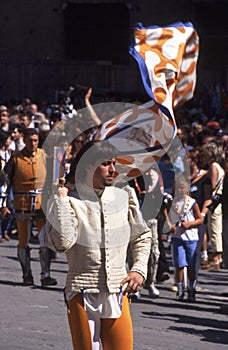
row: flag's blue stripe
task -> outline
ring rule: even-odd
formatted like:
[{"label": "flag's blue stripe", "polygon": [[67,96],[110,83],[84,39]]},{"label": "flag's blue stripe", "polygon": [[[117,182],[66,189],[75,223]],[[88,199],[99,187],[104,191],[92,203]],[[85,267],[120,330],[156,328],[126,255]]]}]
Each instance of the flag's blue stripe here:
[{"label": "flag's blue stripe", "polygon": [[183,27],[189,27],[194,28],[193,24],[190,22],[182,23],[184,22],[175,22],[175,23],[163,26],[159,26],[157,25],[145,27],[141,24],[143,23],[137,23],[135,27],[133,29],[145,30],[150,29],[165,28],[169,28],[176,27],[174,28]]},{"label": "flag's blue stripe", "polygon": [[[131,127],[139,124],[139,127],[141,123],[148,122],[148,121],[151,122],[151,120],[154,120],[154,117],[148,117],[148,118],[141,120],[136,120],[135,122],[131,122],[131,124],[128,124],[124,125],[124,121],[119,127],[121,127],[117,130],[116,130],[111,134],[107,137],[104,138],[107,140],[113,137],[114,136],[118,135],[120,133],[124,130],[126,130]],[[173,128],[173,132],[172,139],[175,136],[176,132],[176,124],[174,124]],[[118,124],[117,125],[118,127]]]},{"label": "flag's blue stripe", "polygon": [[138,64],[140,71],[144,87],[147,93],[150,97],[162,111],[169,119],[173,121],[173,118],[168,108],[158,103],[155,98],[153,93],[149,76],[148,69],[144,60],[141,56],[135,49],[135,41],[129,49],[129,53],[135,58]]},{"label": "flag's blue stripe", "polygon": [[152,100],[156,102],[152,91],[151,82],[149,76],[147,67],[143,58],[138,53],[135,49],[135,44],[134,42],[130,48],[129,47],[129,52],[136,60],[139,66],[140,71],[144,86],[148,95],[150,96]]},{"label": "flag's blue stripe", "polygon": [[158,150],[164,148],[165,150],[165,147],[170,145],[170,141],[168,141],[168,142],[162,145],[163,144],[160,144],[156,146],[149,147],[140,149],[141,150],[129,150],[129,151],[127,150],[118,152],[118,156],[125,155],[131,154],[129,155],[143,154],[150,153],[150,152]]},{"label": "flag's blue stripe", "polygon": [[117,123],[116,125],[121,129],[116,130],[108,137],[105,139],[107,140],[112,137],[116,135],[124,130],[125,130],[135,125],[143,123],[149,121],[154,120],[154,117],[149,117],[145,119],[142,120],[144,121],[136,120],[135,122],[131,122],[131,124],[126,124],[123,122],[119,127]]}]

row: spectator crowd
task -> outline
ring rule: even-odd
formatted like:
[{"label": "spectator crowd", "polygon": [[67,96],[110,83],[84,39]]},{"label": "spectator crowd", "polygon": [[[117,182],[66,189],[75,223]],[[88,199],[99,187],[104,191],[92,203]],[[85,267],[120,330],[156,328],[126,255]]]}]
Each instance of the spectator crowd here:
[{"label": "spectator crowd", "polygon": [[[226,105],[218,116],[216,110],[205,110],[199,100],[191,102],[175,113],[177,128],[177,135],[170,150],[145,174],[129,182],[136,192],[143,216],[152,232],[151,254],[148,263],[148,275],[144,285],[151,297],[159,297],[158,282],[163,282],[170,278],[170,267],[166,258],[166,250],[164,246],[164,237],[171,243],[175,276],[174,290],[180,300],[184,299],[184,289],[188,289],[188,299],[194,302],[199,269],[217,270],[228,267],[228,210],[227,206],[228,178],[228,112]],[[88,89],[84,99],[84,104],[87,109],[87,113],[80,113],[68,98],[57,105],[44,106],[25,98],[19,104],[5,103],[0,106],[0,205],[2,214],[0,229],[0,242],[9,241],[13,233],[18,232],[18,258],[21,265],[24,285],[33,285],[34,281],[30,264],[29,243],[33,226],[37,226],[40,244],[41,286],[53,285],[58,282],[50,276],[50,264],[54,253],[45,244],[45,216],[42,209],[42,199],[49,195],[52,182],[58,180],[54,176],[54,164],[58,163],[59,177],[63,178],[69,188],[74,188],[74,160],[79,151],[87,141],[91,139],[96,128],[110,117],[110,113],[97,114],[90,101],[93,89]],[[38,174],[36,166],[43,159],[41,174]],[[59,152],[56,161],[54,148],[58,147]],[[131,265],[131,252],[129,251],[128,264]],[[48,165],[52,172],[43,170]],[[187,278],[184,273],[185,267],[188,271]],[[148,199],[148,205],[142,205]],[[178,184],[175,182],[178,174]],[[180,255],[180,245],[182,250]]]}]

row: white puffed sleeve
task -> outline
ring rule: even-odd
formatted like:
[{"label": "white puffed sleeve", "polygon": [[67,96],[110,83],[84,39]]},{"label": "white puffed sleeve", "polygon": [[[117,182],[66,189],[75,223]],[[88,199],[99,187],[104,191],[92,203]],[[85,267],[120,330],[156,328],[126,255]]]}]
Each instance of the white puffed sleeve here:
[{"label": "white puffed sleeve", "polygon": [[72,198],[67,196],[65,197],[60,197],[55,194],[49,198],[47,203],[46,224],[47,243],[50,248],[58,252],[64,252],[71,248],[75,244],[77,240],[78,234],[78,221],[74,210],[71,202]]}]

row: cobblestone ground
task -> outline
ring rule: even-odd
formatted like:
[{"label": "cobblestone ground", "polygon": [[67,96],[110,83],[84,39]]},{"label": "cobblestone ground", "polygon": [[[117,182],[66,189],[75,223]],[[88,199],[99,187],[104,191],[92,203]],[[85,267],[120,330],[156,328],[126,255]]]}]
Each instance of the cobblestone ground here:
[{"label": "cobblestone ground", "polygon": [[[160,297],[156,299],[149,298],[147,291],[142,290],[140,299],[131,302],[131,310],[134,328],[134,350],[183,350],[195,349],[199,350],[222,349],[227,349],[228,341],[228,296],[228,270],[222,269],[215,272],[209,272],[205,270],[200,271],[196,303],[179,302],[175,300],[175,293],[170,290],[173,280],[171,275],[171,279],[162,284],[156,284],[160,292]],[[71,343],[62,291],[63,290],[67,267],[65,255],[57,255],[56,260],[52,262],[52,274],[58,281],[58,286],[46,288],[40,288],[40,267],[38,257],[38,247],[36,243],[31,244],[32,268],[36,285],[32,287],[22,287],[21,282],[21,271],[16,255],[17,240],[15,235],[9,242],[5,241],[0,245],[0,260],[1,264],[0,275],[1,304],[0,335],[0,350],[41,350],[45,349],[64,350],[72,350]]]}]

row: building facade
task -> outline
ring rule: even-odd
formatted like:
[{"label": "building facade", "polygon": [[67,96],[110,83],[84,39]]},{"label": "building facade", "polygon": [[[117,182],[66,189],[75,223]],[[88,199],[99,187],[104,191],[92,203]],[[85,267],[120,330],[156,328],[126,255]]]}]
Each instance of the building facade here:
[{"label": "building facade", "polygon": [[162,26],[179,21],[183,22],[192,21],[200,37],[200,54],[198,66],[198,80],[197,87],[202,88],[204,84],[217,83],[227,88],[228,44],[228,32],[226,21],[228,0],[102,0],[38,0],[2,0],[0,7],[0,102],[12,98],[20,99],[27,95],[34,99],[46,99],[49,103],[54,100],[55,89],[67,89],[69,85],[80,86],[91,86],[101,94],[113,93],[125,95],[143,96],[144,91],[136,62],[132,59],[128,52],[128,48],[132,38],[133,28],[137,22],[141,22],[144,26],[157,25]]}]

